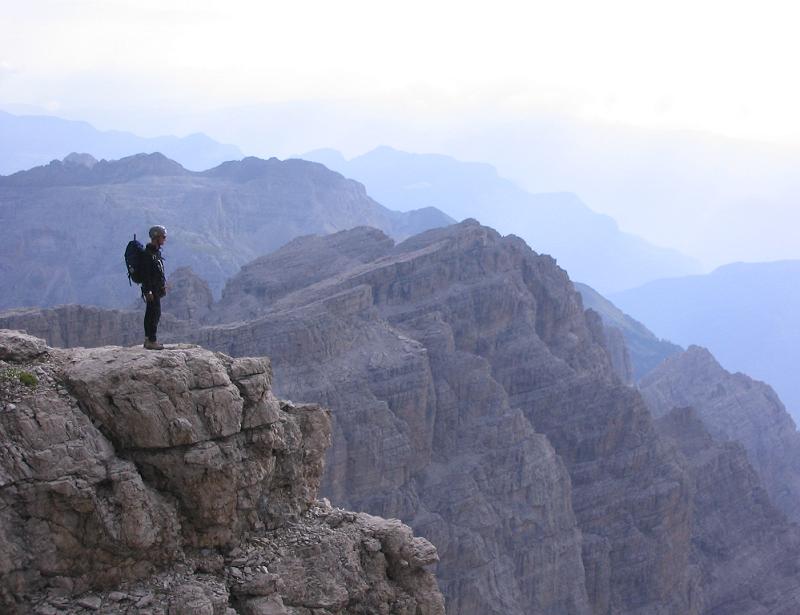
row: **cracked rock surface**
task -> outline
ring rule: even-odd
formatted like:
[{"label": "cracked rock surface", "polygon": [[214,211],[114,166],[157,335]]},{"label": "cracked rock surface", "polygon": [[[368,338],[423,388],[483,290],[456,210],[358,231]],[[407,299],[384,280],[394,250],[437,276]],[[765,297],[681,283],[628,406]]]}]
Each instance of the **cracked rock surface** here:
[{"label": "cracked rock surface", "polygon": [[316,405],[295,405],[272,396],[270,361],[259,358],[233,358],[190,345],[175,345],[162,352],[116,347],[57,350],[19,332],[0,330],[0,609],[4,613],[95,613],[328,615],[350,613],[420,614],[445,612],[434,578],[425,567],[439,560],[433,546],[399,522],[343,511],[316,499],[331,431],[329,412]]}]

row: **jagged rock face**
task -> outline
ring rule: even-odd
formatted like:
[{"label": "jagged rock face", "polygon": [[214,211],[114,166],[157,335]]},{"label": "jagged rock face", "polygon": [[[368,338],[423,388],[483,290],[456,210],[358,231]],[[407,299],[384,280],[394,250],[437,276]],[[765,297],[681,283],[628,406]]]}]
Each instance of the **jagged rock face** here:
[{"label": "jagged rock face", "polygon": [[261,160],[253,158],[227,163],[203,173],[192,173],[159,154],[144,154],[113,161],[102,161],[92,166],[60,162],[0,178],[0,267],[4,272],[4,292],[0,300],[0,309],[77,303],[119,308],[127,306],[137,293],[129,288],[121,255],[135,232],[141,240],[151,224],[166,225],[170,238],[164,250],[168,275],[181,266],[189,266],[217,292],[242,265],[277,248],[299,235],[334,232],[368,223],[398,238],[453,221],[443,214],[419,216],[388,210],[368,197],[364,186],[314,163],[298,160]]},{"label": "jagged rock face", "polygon": [[519,238],[503,237],[473,221],[416,236],[398,245],[362,229],[322,238],[303,238],[259,261],[232,280],[207,319],[217,325],[179,332],[172,339],[189,339],[236,356],[269,354],[275,362],[276,391],[284,397],[321,403],[333,410],[333,439],[322,487],[335,502],[402,519],[437,545],[441,559],[436,575],[448,599],[448,612],[464,615],[543,613],[654,615],[699,613],[697,577],[689,566],[690,538],[689,480],[656,434],[641,396],[615,376],[599,317],[584,310],[571,282],[550,257],[536,255]]},{"label": "jagged rock face", "polygon": [[290,293],[352,268],[376,259],[384,255],[393,248],[394,242],[377,228],[359,227],[346,233],[336,234],[330,237],[301,237],[290,242],[275,253],[256,259],[242,267],[238,274],[225,285],[221,302],[214,306],[213,314],[208,319],[217,322],[245,321],[267,314],[274,302]]},{"label": "jagged rock face", "polygon": [[[128,346],[143,343],[144,335],[143,321],[146,305],[138,299],[136,310],[108,310],[92,306],[70,305],[47,309],[25,308],[6,311],[0,314],[0,328],[26,331],[32,335],[46,340],[51,346],[64,348],[80,346],[87,347],[95,347],[110,344]],[[184,339],[191,327],[190,323],[178,320],[166,311],[171,298],[162,301],[162,316],[158,332],[169,330],[173,336]]]},{"label": "jagged rock face", "polygon": [[[565,273],[549,257],[537,256],[518,238],[504,238],[470,220],[457,226],[420,235],[365,261],[315,279],[314,272],[331,262],[330,238],[298,240],[291,250],[303,252],[313,284],[297,289],[298,274],[280,265],[287,256],[280,251],[259,261],[260,281],[254,284],[252,272],[228,284],[220,310],[226,320],[255,319],[245,324],[210,327],[199,332],[203,343],[239,356],[260,347],[276,359],[276,384],[283,396],[323,402],[334,411],[334,444],[324,483],[334,500],[403,518],[438,546],[442,562],[436,572],[452,613],[694,613],[698,607],[692,597],[693,579],[687,571],[689,540],[688,482],[657,438],[640,396],[617,381],[604,346],[599,318],[586,315]],[[369,242],[359,233],[352,245],[365,244],[372,255],[380,242]]]},{"label": "jagged rock face", "polygon": [[295,615],[361,613],[444,613],[434,578],[423,569],[437,560],[435,548],[398,522],[349,513],[315,501],[330,435],[329,413],[317,406],[280,402],[272,395],[270,365],[266,359],[234,358],[186,345],[159,352],[109,347],[58,351],[17,332],[0,331],[0,608],[7,613],[57,612],[160,613],[268,613]]},{"label": "jagged rock face", "polygon": [[800,520],[800,436],[793,421],[771,387],[740,373],[732,374],[723,369],[706,349],[692,346],[684,353],[670,358],[641,381],[642,393],[656,416],[662,416],[675,407],[692,406],[714,439],[737,441],[742,443],[752,464],[774,504],[790,518],[796,521]]},{"label": "jagged rock face", "polygon": [[169,159],[160,153],[146,154],[138,154],[118,160],[95,160],[91,155],[71,153],[62,160],[53,160],[49,164],[36,167],[26,171],[21,171],[5,177],[0,177],[0,185],[5,186],[28,187],[98,185],[109,183],[122,183],[143,176],[159,176],[163,177],[186,176],[192,174],[178,163]]},{"label": "jagged rock face", "polygon": [[744,447],[739,442],[715,442],[693,408],[675,408],[656,422],[658,430],[674,444],[685,457],[685,466],[693,481],[692,563],[700,570],[704,615],[750,615],[760,614],[789,615],[797,612],[800,601],[800,529],[774,507],[749,461]]},{"label": "jagged rock face", "polygon": [[183,267],[178,269],[170,275],[168,294],[162,301],[162,314],[170,314],[180,320],[198,322],[206,318],[214,301],[212,293],[206,281],[199,277],[188,267]]},{"label": "jagged rock face", "polygon": [[631,361],[629,350],[625,340],[624,333],[618,328],[611,326],[604,326],[604,334],[606,338],[606,346],[608,350],[612,365],[615,371],[622,381],[627,384],[633,384],[635,380],[633,367]]},{"label": "jagged rock face", "polygon": [[[575,282],[575,287],[581,294],[584,305],[598,313],[609,332],[608,336],[614,360],[615,367],[623,380],[627,381],[628,370],[632,370],[631,376],[634,381],[638,381],[668,357],[683,352],[682,348],[668,341],[659,339],[641,323],[626,314],[592,288],[584,284]],[[624,339],[624,353],[630,355],[628,360],[622,357],[623,350],[618,339],[620,333]]]}]

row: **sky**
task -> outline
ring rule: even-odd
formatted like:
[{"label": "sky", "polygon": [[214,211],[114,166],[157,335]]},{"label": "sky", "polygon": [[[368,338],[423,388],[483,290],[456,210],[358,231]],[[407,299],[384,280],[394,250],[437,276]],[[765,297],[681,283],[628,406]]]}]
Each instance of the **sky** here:
[{"label": "sky", "polygon": [[657,128],[683,128],[763,140],[800,142],[800,81],[794,78],[800,42],[795,30],[797,12],[792,2],[671,1],[535,2],[408,1],[400,4],[377,1],[248,1],[167,0],[2,0],[2,36],[0,40],[0,104],[25,104],[65,113],[100,107],[203,110],[227,106],[326,98],[390,104],[421,113],[494,106],[510,113],[545,107],[587,118]]},{"label": "sky", "polygon": [[383,144],[417,152],[437,152],[494,164],[505,175],[532,191],[575,191],[594,209],[613,216],[622,229],[700,259],[707,269],[731,261],[800,258],[800,243],[792,229],[800,227],[800,183],[795,178],[800,156],[800,80],[795,78],[800,39],[795,32],[800,11],[789,1],[645,0],[486,2],[439,0],[378,1],[114,0],[0,0],[0,109],[18,113],[33,110],[145,136],[202,132],[253,155],[288,157],[320,147],[334,147],[351,157]]}]

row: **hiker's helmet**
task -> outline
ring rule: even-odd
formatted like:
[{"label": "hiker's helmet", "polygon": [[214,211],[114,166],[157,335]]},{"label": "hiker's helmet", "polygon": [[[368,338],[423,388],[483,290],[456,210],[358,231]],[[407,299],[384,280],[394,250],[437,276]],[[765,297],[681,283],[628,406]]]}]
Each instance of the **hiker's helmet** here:
[{"label": "hiker's helmet", "polygon": [[149,228],[149,235],[150,239],[154,239],[158,237],[166,237],[167,233],[165,226],[157,225]]}]

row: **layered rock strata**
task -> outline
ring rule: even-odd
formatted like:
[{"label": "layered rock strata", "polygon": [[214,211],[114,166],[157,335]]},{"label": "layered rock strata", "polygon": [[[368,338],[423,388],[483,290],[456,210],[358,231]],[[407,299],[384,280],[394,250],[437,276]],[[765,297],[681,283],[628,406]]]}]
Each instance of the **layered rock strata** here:
[{"label": "layered rock strata", "polygon": [[692,562],[700,571],[704,615],[755,615],[759,614],[790,615],[797,613],[800,600],[800,529],[774,507],[749,461],[744,447],[738,442],[715,442],[693,408],[675,408],[656,422],[659,432],[671,441],[683,456],[686,469],[692,479],[693,516],[692,523]]},{"label": "layered rock strata", "polygon": [[[205,319],[210,311],[214,301],[213,295],[207,283],[188,267],[181,267],[170,275],[168,283],[168,300],[164,300],[162,308],[163,313],[169,314],[181,321],[199,322]],[[136,301],[135,309],[140,307],[140,301]]]},{"label": "layered rock strata", "polygon": [[[688,568],[690,517],[687,479],[654,433],[648,413],[638,393],[619,382],[610,363],[598,317],[586,312],[566,275],[549,257],[536,255],[522,241],[470,222],[429,232],[392,247],[380,234],[360,229],[333,237],[296,240],[290,249],[303,255],[304,273],[281,266],[288,255],[284,249],[258,260],[227,286],[219,314],[230,323],[200,330],[201,342],[239,356],[260,347],[276,358],[276,383],[283,396],[322,402],[334,410],[334,443],[324,484],[334,501],[402,518],[435,543],[442,557],[437,574],[452,613],[696,613],[693,572]],[[346,255],[333,258],[334,242],[348,247]],[[360,247],[366,257],[354,259],[352,252]]]},{"label": "layered rock strata", "polygon": [[299,160],[260,159],[251,157],[224,163],[203,173],[193,173],[155,152],[87,166],[65,160],[0,178],[0,268],[4,273],[4,292],[0,297],[0,309],[27,306],[51,307],[59,304],[76,303],[119,308],[127,306],[135,296],[127,284],[121,253],[135,232],[144,242],[149,225],[166,225],[170,239],[164,250],[168,275],[178,267],[189,266],[218,293],[227,279],[252,259],[276,249],[297,236],[312,233],[329,233],[366,224],[377,227],[398,239],[454,221],[435,208],[414,212],[390,211],[369,197],[364,186],[315,163]]},{"label": "layered rock strata", "polygon": [[[682,348],[666,340],[659,339],[641,323],[626,314],[607,299],[588,285],[575,282],[575,287],[580,293],[585,306],[597,312],[601,317],[608,332],[608,336],[617,358],[614,364],[623,379],[630,378],[634,381],[638,381],[668,357],[683,352]],[[620,343],[624,341],[624,349]]]},{"label": "layered rock strata", "polygon": [[[641,396],[617,377],[613,362],[625,357],[609,340],[598,315],[584,308],[567,276],[550,257],[536,255],[517,237],[503,237],[471,220],[459,225],[422,234],[396,245],[374,229],[358,229],[325,237],[305,237],[248,265],[227,287],[207,317],[207,327],[174,328],[174,339],[192,340],[235,356],[268,354],[275,360],[276,390],[284,397],[320,403],[333,409],[333,442],[323,479],[323,491],[338,504],[401,518],[437,545],[441,559],[436,574],[448,600],[448,612],[465,615],[503,613],[691,614],[703,612],[703,567],[692,560],[692,476],[678,453],[657,434]],[[714,602],[724,604],[724,587],[721,591]]]},{"label": "layered rock strata", "polygon": [[438,560],[434,547],[398,521],[342,511],[316,499],[330,436],[330,413],[315,405],[297,405],[274,398],[271,388],[271,369],[268,359],[234,358],[184,344],[159,353],[120,347],[62,350],[50,348],[37,338],[5,330],[0,333],[0,608],[6,613],[183,613],[303,615],[359,613],[443,614],[443,602],[427,566]]},{"label": "layered rock strata", "polygon": [[[45,309],[33,308],[23,308],[11,310],[0,313],[0,328],[14,330],[23,330],[32,335],[46,340],[50,346],[63,348],[78,347],[94,347],[113,344],[123,346],[128,346],[143,343],[144,337],[143,323],[145,308],[143,302],[137,302],[137,308],[126,310],[111,310],[90,306],[72,304]],[[174,339],[186,339],[191,326],[189,322],[178,320],[164,309],[159,327],[159,335],[168,333]],[[167,305],[165,300],[162,310]]]},{"label": "layered rock strata", "polygon": [[722,441],[737,441],[743,445],[750,461],[775,505],[793,520],[800,521],[800,436],[792,419],[771,387],[740,373],[732,374],[721,367],[708,350],[693,345],[684,353],[671,357],[641,381],[642,393],[656,417],[662,416],[676,407],[692,406],[714,439]]}]

